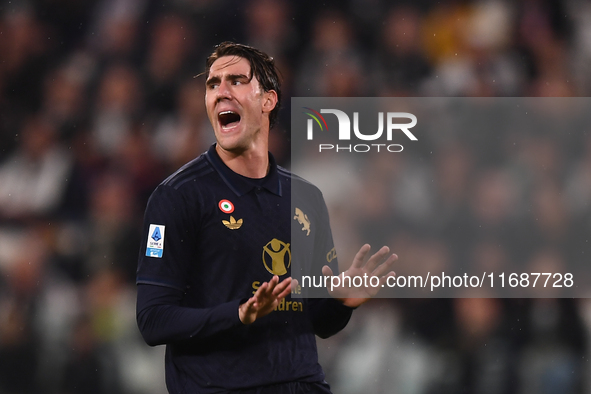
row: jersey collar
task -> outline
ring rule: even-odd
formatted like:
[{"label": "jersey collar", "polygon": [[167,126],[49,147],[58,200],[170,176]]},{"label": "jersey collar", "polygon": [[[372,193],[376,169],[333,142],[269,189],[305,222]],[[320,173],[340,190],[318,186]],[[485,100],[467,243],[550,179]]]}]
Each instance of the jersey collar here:
[{"label": "jersey collar", "polygon": [[246,194],[257,187],[261,187],[276,195],[281,196],[282,194],[282,190],[277,170],[277,165],[272,154],[269,151],[269,172],[262,182],[262,184],[257,184],[257,182],[234,172],[221,160],[215,148],[217,144],[213,144],[206,153],[207,159],[218,173],[226,184],[236,195],[241,196]]}]

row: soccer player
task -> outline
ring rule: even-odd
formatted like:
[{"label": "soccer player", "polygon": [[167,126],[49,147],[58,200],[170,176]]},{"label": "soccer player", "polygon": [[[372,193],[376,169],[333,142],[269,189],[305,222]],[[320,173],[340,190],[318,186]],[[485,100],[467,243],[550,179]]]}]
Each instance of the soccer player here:
[{"label": "soccer player", "polygon": [[[318,189],[277,165],[268,150],[269,131],[276,119],[281,97],[280,83],[272,58],[252,47],[226,42],[219,45],[207,60],[205,104],[217,141],[208,151],[184,166],[160,184],[152,194],[146,210],[137,276],[137,321],[141,332],[148,345],[166,344],[166,382],[169,393],[331,393],[318,361],[315,336],[328,337],[345,327],[353,310],[376,294],[377,288],[336,288],[327,299],[292,298],[290,292],[299,286],[290,279],[291,251],[290,246],[292,234],[311,250],[303,258],[303,267],[321,266],[323,275],[337,274],[338,267],[325,204]],[[346,275],[377,275],[384,284],[395,258],[385,246],[365,262],[370,246],[365,244],[356,256]],[[301,195],[291,196],[292,185],[296,181]],[[291,198],[295,198],[296,209],[292,210]]]}]

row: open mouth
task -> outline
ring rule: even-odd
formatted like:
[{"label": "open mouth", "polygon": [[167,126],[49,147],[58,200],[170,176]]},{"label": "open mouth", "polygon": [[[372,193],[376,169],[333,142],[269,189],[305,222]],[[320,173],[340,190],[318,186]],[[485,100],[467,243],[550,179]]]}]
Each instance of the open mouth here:
[{"label": "open mouth", "polygon": [[218,118],[222,128],[227,129],[231,128],[239,124],[241,118],[240,115],[232,111],[223,111],[218,114]]}]

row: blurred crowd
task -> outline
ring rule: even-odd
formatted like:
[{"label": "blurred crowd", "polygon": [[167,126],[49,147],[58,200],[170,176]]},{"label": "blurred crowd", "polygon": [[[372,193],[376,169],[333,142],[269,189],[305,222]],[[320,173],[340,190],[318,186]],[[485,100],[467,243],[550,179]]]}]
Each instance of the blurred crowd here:
[{"label": "blurred crowd", "polygon": [[[584,0],[424,0],[391,2],[386,0],[311,1],[263,0],[1,0],[0,5],[0,393],[101,394],[164,393],[162,348],[150,349],[142,341],[135,324],[135,272],[143,211],[150,193],[166,176],[207,149],[214,140],[204,108],[204,77],[197,77],[214,45],[227,39],[253,45],[274,56],[282,73],[284,96],[375,96],[552,97],[591,95],[591,3]],[[494,134],[474,131],[472,139],[448,139],[432,146],[436,158],[430,165],[417,165],[417,157],[401,155],[377,165],[383,176],[366,180],[358,221],[359,235],[340,232],[338,200],[327,197],[337,245],[381,235],[371,231],[381,219],[398,223],[386,240],[405,262],[442,260],[452,255],[487,266],[519,260],[556,268],[564,259],[586,260],[590,253],[588,235],[591,229],[591,129],[577,133],[526,135],[514,149]],[[591,392],[588,340],[591,329],[591,303],[586,299],[465,299],[377,299],[357,311],[345,332],[320,343],[321,360],[336,393],[387,393],[562,394]],[[289,99],[271,136],[271,149],[280,164],[290,167]],[[384,187],[383,177],[391,179],[394,210],[384,213],[374,191]],[[443,240],[432,231],[433,227],[452,236]],[[524,247],[516,241],[516,234],[526,234]],[[520,204],[515,204],[515,190],[520,190]]]}]

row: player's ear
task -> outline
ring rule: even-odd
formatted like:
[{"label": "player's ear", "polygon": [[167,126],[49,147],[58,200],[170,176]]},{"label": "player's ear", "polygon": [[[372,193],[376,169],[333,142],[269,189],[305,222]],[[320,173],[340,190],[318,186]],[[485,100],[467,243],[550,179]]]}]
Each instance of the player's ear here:
[{"label": "player's ear", "polygon": [[272,90],[270,90],[263,93],[263,112],[268,113],[269,113],[276,107],[277,103],[277,95],[276,91]]}]

